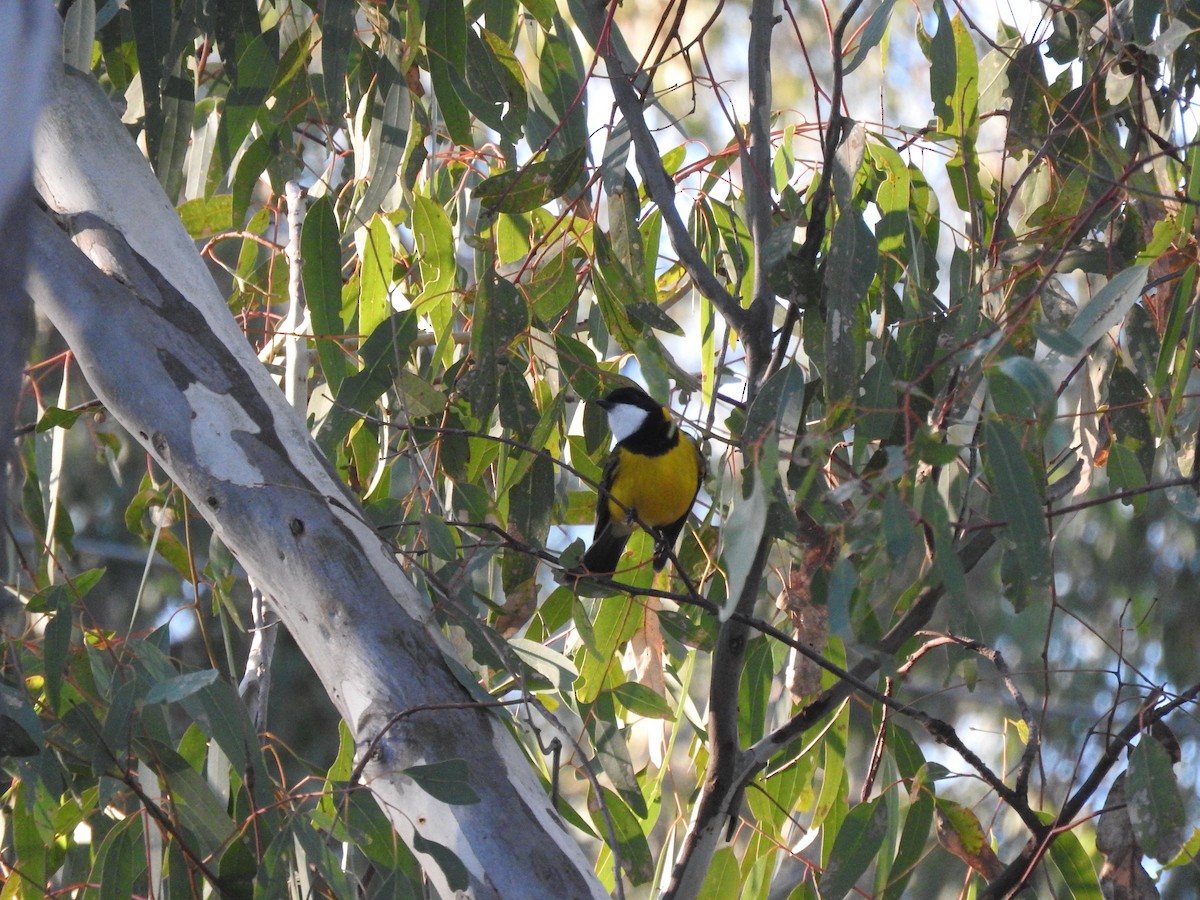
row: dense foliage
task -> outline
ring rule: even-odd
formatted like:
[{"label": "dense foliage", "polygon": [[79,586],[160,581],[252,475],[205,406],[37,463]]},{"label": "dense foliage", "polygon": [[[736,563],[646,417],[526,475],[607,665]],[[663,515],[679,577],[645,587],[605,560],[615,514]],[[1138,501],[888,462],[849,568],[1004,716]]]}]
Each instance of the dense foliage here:
[{"label": "dense foliage", "polygon": [[[829,9],[818,28],[792,3],[717,4],[502,0],[319,4],[135,0],[126,7],[83,0],[66,13],[66,61],[96,73],[228,291],[230,308],[269,367],[289,329],[311,334],[308,413],[315,439],[428,598],[483,697],[510,702],[511,724],[609,888],[719,897],[955,896],[1003,896],[1027,883],[1041,896],[1100,897],[1100,881],[1183,891],[1197,881],[1195,776],[1173,763],[1195,758],[1196,626],[1188,613],[1200,507],[1197,277],[1200,150],[1192,101],[1200,71],[1200,16],[1181,0],[1054,4],[1027,28],[984,33],[968,7]],[[171,486],[146,473],[124,521],[184,582],[205,635],[205,653],[182,666],[167,627],[129,632],[103,627],[78,602],[106,581],[74,562],[63,442],[92,422],[66,391],[49,398],[63,362],[48,351],[29,379],[39,388],[37,434],[23,438],[24,489],[16,515],[31,534],[10,579],[34,626],[5,645],[5,897],[63,893],[189,897],[207,882],[232,895],[420,896],[421,868],[356,784],[351,742],[291,748],[276,735],[313,731],[306,709],[279,686],[264,738],[237,696],[244,623],[235,567]],[[590,400],[635,376],[705,440],[712,474],[671,566],[656,578],[643,541],[611,585],[566,578],[586,539],[608,436]],[[285,185],[295,179],[308,191],[301,241],[306,318],[288,320]],[[457,760],[410,774],[443,800],[475,802],[456,785]],[[128,441],[93,423],[88,433],[117,468]],[[423,847],[453,880],[459,862],[448,849]],[[900,59],[908,83],[878,82]],[[546,750],[559,728],[575,743]]]}]

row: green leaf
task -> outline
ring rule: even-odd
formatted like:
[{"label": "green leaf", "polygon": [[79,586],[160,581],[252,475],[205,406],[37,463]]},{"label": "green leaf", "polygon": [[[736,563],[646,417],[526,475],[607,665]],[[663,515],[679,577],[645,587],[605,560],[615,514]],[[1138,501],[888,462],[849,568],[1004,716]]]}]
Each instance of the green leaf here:
[{"label": "green leaf", "polygon": [[413,837],[413,849],[417,852],[432,857],[436,864],[441,870],[446,879],[448,889],[455,891],[466,891],[470,885],[470,876],[466,867],[455,853],[448,847],[424,837],[420,833],[415,831]]},{"label": "green leaf", "polygon": [[43,894],[42,887],[47,881],[48,847],[53,840],[50,834],[44,840],[38,829],[39,811],[34,804],[38,788],[37,783],[15,778],[12,790],[11,811],[14,858],[21,861],[20,879],[9,879],[5,887],[5,894],[14,897],[23,896],[14,892],[9,894],[9,885],[20,886],[22,880],[31,887],[27,895],[34,895],[33,887],[37,886],[37,894]]},{"label": "green leaf", "polygon": [[245,705],[240,698],[235,687],[226,681],[219,679],[196,692],[183,697],[180,702],[188,713],[220,747],[236,771],[244,774],[244,782],[253,788],[253,800],[258,803],[270,803],[272,782],[259,749],[258,737],[248,717]]},{"label": "green leaf", "polygon": [[[234,840],[220,854],[217,869],[221,882],[221,894],[234,900],[252,900],[257,886],[255,882],[258,869],[256,857],[243,840]],[[336,882],[331,879],[328,883],[332,886]]]},{"label": "green leaf", "polygon": [[645,685],[635,682],[627,682],[614,689],[613,693],[622,706],[634,714],[650,718],[672,720],[675,715],[675,711],[668,700],[655,692]]},{"label": "green leaf", "polygon": [[271,161],[276,152],[274,145],[275,135],[274,129],[265,132],[255,139],[238,160],[231,184],[232,206],[231,216],[234,223],[239,223],[243,221],[249,208],[254,189],[260,177]]},{"label": "green leaf", "polygon": [[772,652],[772,642],[764,637],[748,640],[745,651],[743,673],[740,680],[738,699],[739,729],[746,734],[761,734],[765,732],[767,719],[772,709],[771,698],[773,680],[779,669],[779,664]]},{"label": "green leaf", "polygon": [[685,333],[682,327],[667,313],[654,303],[646,301],[638,301],[626,304],[625,311],[630,319],[638,321],[651,329],[683,337]]},{"label": "green leaf", "polygon": [[52,406],[47,408],[38,421],[35,429],[37,433],[42,433],[56,427],[61,427],[68,430],[73,426],[75,422],[84,412],[83,410],[69,410]]},{"label": "green leaf", "polygon": [[[821,759],[824,772],[810,827],[815,828],[822,825],[833,831],[848,813],[846,766],[846,751],[849,721],[849,707],[843,704],[826,736]],[[833,849],[829,843],[823,857]],[[841,662],[839,658],[831,658],[832,662]]]},{"label": "green leaf", "polygon": [[986,839],[986,835],[978,818],[972,810],[955,802],[939,797],[936,802],[936,807],[946,824],[961,840],[964,849],[974,857],[982,852]]},{"label": "green leaf", "polygon": [[918,789],[920,793],[908,808],[896,853],[889,871],[889,882],[881,900],[901,900],[905,895],[905,888],[926,852],[934,816],[935,798],[931,791]]},{"label": "green leaf", "polygon": [[624,271],[627,282],[633,291],[629,301],[645,301],[651,292],[646,289],[646,270],[642,238],[638,225],[640,210],[638,186],[632,176],[626,171],[621,179],[608,190],[610,238],[613,259]]},{"label": "green leaf", "polygon": [[[1147,484],[1146,476],[1139,462],[1136,454],[1122,443],[1114,443],[1110,445],[1106,467],[1108,474],[1110,487],[1115,491],[1134,490],[1144,488]],[[1141,515],[1145,510],[1147,503],[1147,494],[1143,493],[1122,498],[1122,503],[1133,508],[1135,515]]]},{"label": "green leaf", "polygon": [[1020,442],[1010,429],[1001,422],[990,419],[984,422],[984,460],[990,475],[993,507],[1007,523],[1007,532],[1017,547],[1021,568],[1033,584],[1044,585],[1049,583],[1051,576],[1048,533],[1041,495],[1035,483],[1033,473]]},{"label": "green leaf", "polygon": [[0,757],[21,757],[34,755],[41,751],[44,744],[44,734],[41,722],[26,693],[0,681]]},{"label": "green leaf", "polygon": [[[555,467],[551,459],[543,455],[519,453],[512,468],[513,475],[506,474],[508,510],[507,527],[510,533],[519,540],[533,547],[545,547],[551,526],[553,505],[546,500],[554,494]],[[535,556],[521,549],[511,548],[505,550],[502,565],[502,580],[506,595],[510,601],[515,600],[518,592],[527,600],[530,610],[537,606],[539,562]],[[535,417],[535,426],[515,433],[523,439],[533,434],[536,439],[537,422]],[[520,388],[528,399],[529,391],[522,378]],[[551,421],[557,417],[552,409],[547,411],[546,418]],[[501,402],[501,422],[506,418],[505,403]],[[521,476],[513,484],[509,479],[514,478],[519,471]],[[533,440],[532,445],[540,446],[542,442]],[[525,464],[528,468],[520,472]],[[528,401],[532,406],[532,397]]]},{"label": "green leaf", "polygon": [[[1056,838],[1050,845],[1049,857],[1053,865],[1058,871],[1069,893],[1065,895],[1073,900],[1104,900],[1104,895],[1100,887],[1096,871],[1075,830],[1063,830],[1057,834]],[[1043,821],[1050,825],[1050,816],[1044,816]]]},{"label": "green leaf", "polygon": [[301,251],[304,262],[302,274],[305,297],[310,312],[318,357],[330,391],[336,396],[343,380],[352,371],[349,360],[336,341],[346,330],[341,314],[342,302],[341,252],[340,233],[333,205],[329,196],[317,198],[307,212],[301,232]]},{"label": "green leaf", "polygon": [[1118,362],[1112,372],[1108,385],[1107,410],[1108,421],[1113,441],[1121,444],[1135,454],[1143,472],[1153,472],[1155,467],[1156,444],[1148,412],[1153,408],[1145,381]]},{"label": "green leaf", "polygon": [[1055,328],[1043,322],[1035,322],[1032,327],[1033,331],[1037,338],[1051,350],[1057,352],[1061,357],[1074,358],[1081,358],[1086,349],[1076,339],[1066,332]]},{"label": "green leaf", "polygon": [[555,0],[520,0],[521,4],[538,22],[544,30],[550,30],[553,24],[553,19],[557,9]]},{"label": "green leaf", "polygon": [[419,195],[414,198],[412,213],[412,225],[420,267],[422,290],[413,303],[415,307],[446,297],[456,286],[457,268],[454,247],[453,226],[444,208],[429,198]]},{"label": "green leaf", "polygon": [[713,855],[696,900],[727,900],[741,895],[742,886],[742,878],[737,856],[732,847],[720,847]]},{"label": "green leaf", "polygon": [[484,28],[478,35],[469,28],[466,35],[468,44],[466,78],[469,93],[464,99],[480,121],[499,132],[509,141],[515,142],[519,139],[527,117],[528,101],[524,75],[519,62],[509,45],[499,36]]},{"label": "green leaf", "polygon": [[381,324],[362,346],[360,353],[363,363],[363,369],[344,380],[336,396],[336,403],[318,432],[317,440],[323,451],[332,458],[336,458],[336,449],[347,436],[354,423],[370,413],[375,402],[392,384],[397,370],[407,363],[417,337],[417,316],[410,310],[394,314]]},{"label": "green leaf", "polygon": [[45,627],[43,637],[43,658],[45,686],[47,696],[53,709],[58,710],[60,706],[63,678],[69,659],[73,622],[72,607],[69,595],[62,586],[55,586],[46,598],[48,610],[54,613]]},{"label": "green leaf", "polygon": [[511,638],[508,643],[518,655],[522,662],[538,673],[559,690],[568,691],[578,676],[578,668],[565,656],[539,642],[521,638]]},{"label": "green leaf", "polygon": [[431,553],[437,558],[446,561],[455,561],[458,557],[458,547],[452,531],[441,516],[431,513],[422,516],[421,532]]},{"label": "green leaf", "polygon": [[96,854],[92,868],[92,880],[100,885],[99,900],[124,900],[135,895],[135,882],[146,870],[147,858],[144,848],[143,819],[139,816],[131,816],[115,825],[105,836]]},{"label": "green leaf", "polygon": [[[408,155],[410,142],[424,139],[424,135],[418,137],[416,128],[410,134],[409,119],[417,117],[421,104],[413,102],[403,76],[390,65],[382,63],[378,70],[379,85],[377,89],[383,100],[372,105],[373,117],[368,128],[365,123],[355,122],[356,126],[367,133],[370,167],[366,173],[357,173],[361,178],[364,174],[367,186],[355,207],[352,220],[357,224],[366,224],[379,209],[394,185],[402,163]],[[360,109],[360,114],[368,111],[365,107]]]},{"label": "green leaf", "polygon": [[553,253],[542,260],[542,264],[536,267],[532,277],[528,282],[523,283],[521,287],[534,314],[542,323],[550,324],[560,317],[575,298],[577,286],[573,255],[568,251]]},{"label": "green leaf", "polygon": [[1054,418],[1057,407],[1057,394],[1054,384],[1041,365],[1026,357],[1014,356],[1006,359],[986,370],[989,392],[997,412],[1003,416],[1036,421],[1043,428],[1048,426]]},{"label": "green leaf", "polygon": [[234,835],[237,828],[227,812],[225,802],[201,774],[197,773],[179,756],[166,748],[158,748],[160,770],[176,814],[185,831],[195,842],[195,849],[207,855],[214,853]]},{"label": "green leaf", "polygon": [[931,62],[930,77],[931,97],[942,131],[958,136],[967,136],[977,127],[978,55],[969,31],[959,15],[950,20],[944,3],[939,0],[935,6],[938,18],[937,32],[927,46],[927,54]]},{"label": "green leaf", "polygon": [[776,440],[792,438],[800,433],[805,384],[804,372],[800,366],[789,363],[774,373],[760,389],[746,417],[740,440],[749,445],[756,445],[769,438]]},{"label": "green leaf", "polygon": [[867,370],[862,381],[863,396],[859,400],[861,412],[856,421],[855,428],[855,441],[883,441],[891,434],[898,408],[895,376],[887,360],[881,357]]},{"label": "green leaf", "polygon": [[629,150],[632,142],[632,136],[627,122],[623,118],[609,134],[605,142],[600,169],[602,187],[606,194],[611,194],[623,190],[628,178],[627,163]]},{"label": "green leaf", "polygon": [[948,513],[935,487],[926,485],[923,495],[921,512],[926,524],[932,532],[934,541],[933,566],[946,592],[952,600],[965,600],[967,596],[964,571],[955,546]]},{"label": "green leaf", "polygon": [[580,677],[575,686],[576,696],[580,703],[591,703],[597,698],[607,682],[621,672],[618,664],[614,673],[612,669],[617,649],[632,637],[644,620],[642,608],[625,596],[623,599],[611,598],[593,607],[591,614],[594,647],[589,647],[588,652],[580,668]]},{"label": "green leaf", "polygon": [[414,780],[420,787],[437,800],[453,805],[470,805],[480,803],[480,798],[470,784],[470,773],[467,763],[462,759],[454,758],[431,764],[414,766],[403,769],[403,773]]},{"label": "green leaf", "polygon": [[611,691],[604,691],[597,697],[587,721],[588,728],[597,753],[597,760],[624,802],[640,819],[645,819],[649,813],[632,760],[624,731],[617,724],[618,720],[614,696]]},{"label": "green leaf", "polygon": [[883,508],[883,535],[888,554],[894,563],[898,563],[906,557],[918,541],[917,527],[909,511],[897,492],[889,491],[885,498]]},{"label": "green leaf", "polygon": [[1126,786],[1129,816],[1139,843],[1146,854],[1160,862],[1166,862],[1176,855],[1184,841],[1187,816],[1171,759],[1165,748],[1156,740],[1144,734],[1130,755]]},{"label": "green leaf", "polygon": [[[524,380],[523,367],[517,356],[509,353],[509,346],[529,327],[529,307],[512,283],[489,271],[481,281],[475,298],[475,317],[471,333],[471,355],[475,363],[466,386],[475,416],[485,420],[499,403],[506,427],[512,427],[520,437],[528,437],[540,418]],[[506,387],[510,392],[508,396],[501,396]]]},{"label": "green leaf", "polygon": [[822,289],[823,297],[827,310],[823,371],[826,403],[831,407],[849,408],[857,403],[865,349],[864,344],[865,336],[858,327],[861,312],[860,307],[875,277],[878,260],[878,251],[875,238],[857,211],[843,213],[834,226]]},{"label": "green leaf", "polygon": [[401,181],[406,190],[413,192],[429,154],[428,142],[433,132],[433,126],[430,116],[423,103],[414,101],[411,105],[411,121],[406,144],[403,150],[400,172]]},{"label": "green leaf", "polygon": [[393,276],[393,255],[388,227],[382,218],[377,215],[372,219],[365,236],[365,244],[360,248],[362,260],[359,282],[359,329],[361,334],[369,335],[385,320],[391,309],[389,291],[395,280]]},{"label": "green leaf", "polygon": [[[606,807],[616,835],[622,867],[634,885],[644,884],[653,877],[654,863],[645,834],[638,819],[621,798],[606,787],[601,786],[600,802]],[[608,827],[599,812],[589,803],[592,821],[597,831],[606,842],[610,840]]]},{"label": "green leaf", "polygon": [[1049,89],[1041,47],[1037,44],[1025,44],[1011,54],[1006,70],[1007,80],[1007,93],[1011,98],[1008,128],[1006,134],[1006,150],[1012,151],[1024,148],[1035,150],[1041,146],[1049,129],[1048,105]]},{"label": "green leaf", "polygon": [[150,159],[157,163],[163,128],[163,120],[161,87],[165,75],[164,64],[171,49],[172,16],[168,6],[155,0],[133,0],[129,5],[129,14],[137,55],[138,66],[143,86],[142,93],[145,105],[145,136]]},{"label": "green leaf", "polygon": [[884,0],[876,8],[858,33],[858,41],[850,60],[844,64],[843,75],[848,75],[856,69],[866,58],[869,52],[879,44],[886,32],[895,0]]},{"label": "green leaf", "polygon": [[179,701],[214,683],[219,678],[219,672],[210,669],[187,673],[153,684],[147,692],[143,702],[148,704],[161,703],[171,703]]},{"label": "green leaf", "polygon": [[462,0],[439,0],[429,6],[426,22],[426,38],[429,57],[429,70],[434,92],[450,137],[456,144],[468,146],[472,145],[470,115],[454,85],[454,73],[464,72],[466,64],[467,26]]},{"label": "green leaf", "polygon": [[[309,872],[314,881],[320,880],[332,896],[341,897],[354,895],[357,891],[351,884],[341,860],[331,845],[327,835],[298,823],[295,827],[282,833],[290,839],[291,849],[288,860],[293,879],[296,870]],[[368,840],[362,839],[363,829],[357,827],[351,832],[359,841],[356,846],[370,859],[379,854]],[[348,818],[359,819],[357,815],[362,805],[359,801],[361,794],[352,791],[345,801],[350,811]],[[392,860],[407,855],[393,836],[389,835],[388,845]],[[261,890],[262,885],[255,885],[255,897],[265,898],[272,895]],[[286,890],[275,896],[288,896],[290,891]]]},{"label": "green leaf", "polygon": [[312,52],[313,32],[311,26],[302,32],[289,45],[284,52],[268,90],[268,97],[279,99],[284,88],[299,75],[305,72]]},{"label": "green leaf", "polygon": [[887,809],[878,797],[851,809],[837,832],[827,866],[819,879],[822,898],[842,898],[853,889],[856,883],[874,860],[880,848],[887,829]]},{"label": "green leaf", "polygon": [[1169,869],[1192,865],[1194,861],[1200,854],[1200,827],[1193,828],[1191,835],[1183,845],[1177,855],[1163,867]]},{"label": "green leaf", "polygon": [[[554,34],[547,34],[539,57],[539,85],[551,107],[554,136],[550,138],[552,156],[564,157],[587,145],[589,136],[587,126],[585,94],[582,90],[583,72],[571,31],[561,18],[555,17]],[[530,143],[542,143],[531,138]]]},{"label": "green leaf", "polygon": [[586,147],[580,147],[562,159],[545,160],[527,164],[518,169],[498,173],[486,179],[475,188],[475,196],[485,208],[494,213],[519,214],[533,210],[564,194],[581,175],[587,152]]},{"label": "green leaf", "polygon": [[321,29],[321,57],[323,72],[321,78],[321,96],[324,102],[326,121],[333,122],[341,121],[346,110],[346,93],[345,78],[350,51],[354,42],[356,4],[351,0],[325,0],[319,22]]},{"label": "green leaf", "polygon": [[1136,265],[1120,272],[1106,283],[1079,312],[1068,328],[1068,333],[1082,348],[1089,348],[1114,327],[1123,321],[1129,309],[1141,295],[1147,279],[1149,270],[1147,265]]},{"label": "green leaf", "polygon": [[720,614],[723,622],[734,612],[749,577],[753,574],[751,570],[757,557],[759,545],[766,527],[769,502],[765,481],[770,475],[764,466],[753,471],[753,486],[749,497],[739,499],[729,514],[725,527],[721,529],[721,557],[725,562],[728,584],[728,598]]},{"label": "green leaf", "polygon": [[184,202],[176,209],[190,237],[194,240],[205,240],[218,233],[229,230],[233,225],[233,198],[231,194],[221,194],[208,198],[201,197]]}]

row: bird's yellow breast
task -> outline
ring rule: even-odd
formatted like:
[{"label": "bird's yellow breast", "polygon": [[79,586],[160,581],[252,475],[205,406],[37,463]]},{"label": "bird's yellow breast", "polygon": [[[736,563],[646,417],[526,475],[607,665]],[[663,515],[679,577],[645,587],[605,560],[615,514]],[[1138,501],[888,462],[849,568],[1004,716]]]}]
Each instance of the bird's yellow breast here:
[{"label": "bird's yellow breast", "polygon": [[637,518],[650,527],[662,527],[679,519],[687,513],[696,494],[700,475],[699,453],[694,441],[682,433],[677,445],[666,453],[656,456],[643,455],[619,447],[619,459],[609,492],[609,512],[615,522],[627,520],[627,509],[635,511]]}]

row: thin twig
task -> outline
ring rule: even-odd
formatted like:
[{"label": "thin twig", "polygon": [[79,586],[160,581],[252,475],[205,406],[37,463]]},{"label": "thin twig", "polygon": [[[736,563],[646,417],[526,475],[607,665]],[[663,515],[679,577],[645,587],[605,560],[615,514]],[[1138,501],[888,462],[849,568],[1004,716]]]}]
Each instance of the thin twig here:
[{"label": "thin twig", "polygon": [[675,204],[675,185],[663,166],[655,139],[646,122],[643,102],[636,93],[613,46],[611,32],[616,29],[602,3],[593,2],[589,4],[594,13],[604,13],[605,21],[591,23],[598,36],[594,47],[607,66],[614,98],[629,128],[635,151],[636,164],[648,196],[658,207],[679,261],[695,282],[699,290],[740,333],[747,323],[748,315],[737,298],[730,293],[705,262],[698,248],[692,240]]},{"label": "thin twig", "polygon": [[1109,744],[1085,781],[1063,805],[1054,820],[1034,833],[1034,837],[1000,875],[991,881],[979,895],[980,900],[999,900],[1024,885],[1039,861],[1059,834],[1069,826],[1083,807],[1093,796],[1108,773],[1119,760],[1123,751],[1134,736],[1156,722],[1163,720],[1168,714],[1200,697],[1200,684],[1195,684],[1173,700],[1149,712],[1139,710]]}]

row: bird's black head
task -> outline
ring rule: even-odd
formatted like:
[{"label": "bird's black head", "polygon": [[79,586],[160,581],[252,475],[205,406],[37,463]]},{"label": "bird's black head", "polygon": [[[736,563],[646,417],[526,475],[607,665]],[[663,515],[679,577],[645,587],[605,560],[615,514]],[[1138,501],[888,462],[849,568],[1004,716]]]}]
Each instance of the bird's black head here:
[{"label": "bird's black head", "polygon": [[606,411],[611,432],[615,440],[629,446],[628,441],[636,437],[639,441],[656,443],[669,439],[673,426],[663,407],[642,390],[635,387],[625,386],[614,389],[596,404]]},{"label": "bird's black head", "polygon": [[608,412],[618,405],[626,405],[636,407],[650,413],[656,413],[661,411],[661,405],[656,402],[644,391],[639,388],[631,386],[622,386],[611,391],[596,404]]}]

